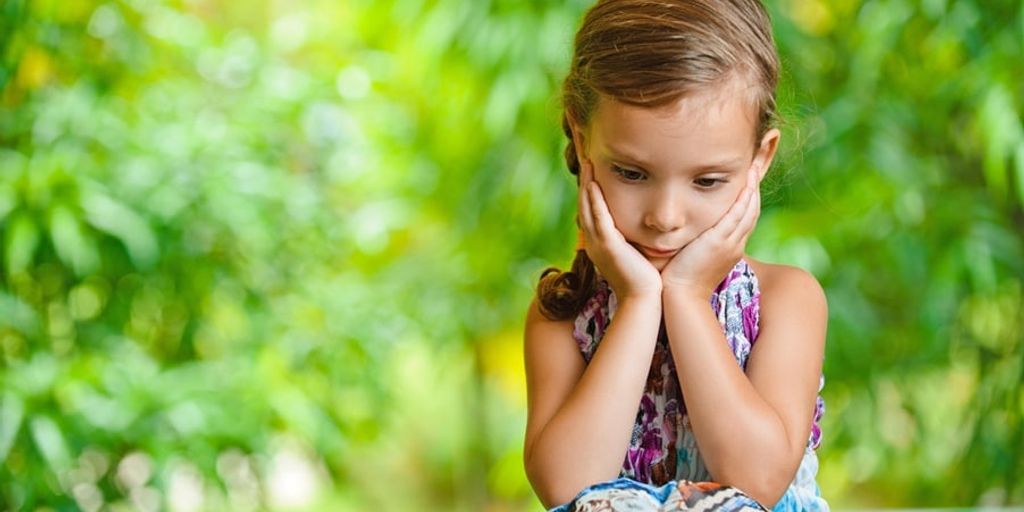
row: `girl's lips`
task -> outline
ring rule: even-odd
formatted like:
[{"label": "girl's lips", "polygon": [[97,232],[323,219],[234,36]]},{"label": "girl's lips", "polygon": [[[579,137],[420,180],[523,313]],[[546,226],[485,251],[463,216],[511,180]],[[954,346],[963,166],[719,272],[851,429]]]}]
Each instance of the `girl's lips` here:
[{"label": "girl's lips", "polygon": [[679,251],[677,249],[665,250],[661,250],[652,248],[638,244],[637,246],[643,253],[649,257],[663,258],[672,256]]}]

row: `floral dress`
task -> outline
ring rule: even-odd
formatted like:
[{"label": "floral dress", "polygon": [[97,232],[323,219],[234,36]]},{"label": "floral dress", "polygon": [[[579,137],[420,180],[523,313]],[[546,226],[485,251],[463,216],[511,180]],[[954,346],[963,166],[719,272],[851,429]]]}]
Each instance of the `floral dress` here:
[{"label": "floral dress", "polygon": [[[601,484],[584,490],[574,501],[552,510],[583,510],[577,506],[585,495],[594,498],[612,491],[620,493],[626,487],[641,489],[663,505],[671,492],[706,494],[706,489],[697,490],[690,482],[706,482],[712,479],[699,452],[683,399],[665,329],[662,324],[628,448],[618,480]],[[745,369],[748,356],[758,335],[760,292],[757,279],[747,262],[741,259],[713,292],[710,302],[738,364]],[[793,481],[772,511],[827,511],[828,507],[815,480],[818,464],[816,452],[821,440],[820,420],[824,411],[824,402],[819,394],[817,398],[812,427],[803,458]],[[591,297],[575,320],[574,337],[586,362],[590,361],[615,313],[617,305],[615,294],[604,280],[599,278],[595,294]],[[738,511],[749,504],[732,500],[739,505],[730,508]],[[659,509],[628,507],[620,510],[655,510]],[[824,383],[824,376],[819,379],[819,393]],[[588,506],[588,510],[598,510],[603,508]]]}]

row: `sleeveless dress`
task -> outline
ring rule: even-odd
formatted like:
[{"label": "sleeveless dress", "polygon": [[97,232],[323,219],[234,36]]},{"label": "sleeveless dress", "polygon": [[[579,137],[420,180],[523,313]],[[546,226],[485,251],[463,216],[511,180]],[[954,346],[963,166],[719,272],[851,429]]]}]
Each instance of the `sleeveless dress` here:
[{"label": "sleeveless dress", "polygon": [[[685,497],[708,494],[707,486],[716,487],[699,452],[686,410],[665,329],[662,324],[625,459],[618,479],[597,484],[581,491],[573,501],[551,510],[673,510],[693,508],[664,508],[681,494]],[[713,292],[710,302],[738,364],[745,369],[748,356],[758,336],[760,292],[757,279],[748,263],[741,259]],[[802,461],[790,486],[772,510],[776,512],[803,511],[829,511],[828,504],[821,496],[815,479],[818,467],[816,452],[821,440],[820,420],[824,412],[824,400],[818,394],[812,426]],[[596,291],[575,319],[574,336],[585,360],[589,363],[616,311],[616,297],[606,281],[599,276]],[[752,506],[740,496],[715,503],[728,510],[762,509],[755,501]],[[647,508],[633,503],[607,508],[606,503],[624,503],[621,499],[649,499],[663,508]],[[824,375],[819,378],[819,394],[824,384]],[[587,506],[579,507],[586,500]]]}]

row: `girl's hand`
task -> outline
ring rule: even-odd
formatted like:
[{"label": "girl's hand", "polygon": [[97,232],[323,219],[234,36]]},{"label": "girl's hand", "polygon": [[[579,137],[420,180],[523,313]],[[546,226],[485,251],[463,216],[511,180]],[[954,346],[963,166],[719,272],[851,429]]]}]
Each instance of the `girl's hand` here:
[{"label": "girl's hand", "polygon": [[580,182],[578,202],[581,227],[584,236],[586,253],[601,274],[608,282],[620,301],[628,297],[653,296],[660,300],[662,289],[662,277],[654,266],[628,242],[616,227],[598,184],[593,178],[593,168],[591,164],[581,162]]},{"label": "girl's hand", "polygon": [[713,226],[705,231],[675,255],[664,268],[661,273],[665,291],[692,293],[703,299],[708,299],[729,270],[736,264],[743,255],[746,243],[755,225],[760,213],[760,193],[756,172],[752,169],[748,172],[747,183],[737,199],[723,217]]}]

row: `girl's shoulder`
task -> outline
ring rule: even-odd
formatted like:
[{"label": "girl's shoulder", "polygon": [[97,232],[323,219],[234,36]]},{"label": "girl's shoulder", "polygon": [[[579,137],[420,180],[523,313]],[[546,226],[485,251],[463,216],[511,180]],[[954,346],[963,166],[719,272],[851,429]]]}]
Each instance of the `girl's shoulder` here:
[{"label": "girl's shoulder", "polygon": [[542,312],[537,297],[533,297],[527,309],[525,324],[525,329],[537,328],[549,333],[562,333],[567,332],[571,333],[574,325],[575,319],[574,317],[563,319],[553,319],[548,317]]},{"label": "girl's shoulder", "polygon": [[806,304],[811,303],[826,305],[826,299],[824,291],[816,277],[805,269],[790,265],[771,263],[760,261],[745,255],[744,259],[752,270],[757,279],[759,288],[763,296],[768,297],[773,302],[783,299],[787,302],[793,301]]}]

